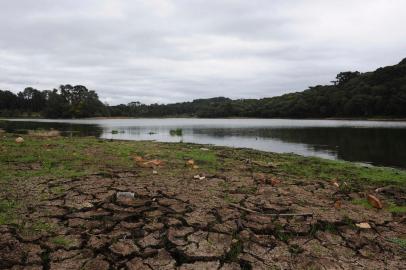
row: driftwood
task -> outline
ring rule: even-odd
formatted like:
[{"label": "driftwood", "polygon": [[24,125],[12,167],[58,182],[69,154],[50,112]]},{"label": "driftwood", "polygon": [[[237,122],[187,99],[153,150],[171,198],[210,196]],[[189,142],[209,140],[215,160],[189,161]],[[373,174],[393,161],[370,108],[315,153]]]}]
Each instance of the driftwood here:
[{"label": "driftwood", "polygon": [[250,213],[262,215],[268,216],[281,217],[285,217],[304,216],[313,216],[313,213],[288,213],[274,214],[270,214],[258,212],[251,209],[246,208],[234,203],[229,203],[230,206]]}]

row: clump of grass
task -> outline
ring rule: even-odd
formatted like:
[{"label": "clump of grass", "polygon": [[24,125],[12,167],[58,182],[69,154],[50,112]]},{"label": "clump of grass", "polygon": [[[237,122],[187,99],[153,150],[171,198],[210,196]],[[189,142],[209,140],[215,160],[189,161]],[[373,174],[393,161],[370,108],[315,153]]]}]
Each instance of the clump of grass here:
[{"label": "clump of grass", "polygon": [[120,132],[117,130],[112,130],[111,133],[114,134],[118,134]]},{"label": "clump of grass", "polygon": [[396,203],[390,202],[389,202],[386,208],[388,211],[394,214],[401,214],[406,213],[406,206],[401,206],[394,204]]},{"label": "clump of grass", "polygon": [[293,244],[289,246],[289,249],[290,253],[295,254],[299,254],[303,252],[304,250],[304,249],[300,247],[300,246],[296,244]]},{"label": "clump of grass", "polygon": [[17,204],[13,201],[7,200],[0,200],[0,225],[12,224],[16,222],[15,209],[17,208]]},{"label": "clump of grass", "polygon": [[237,199],[231,195],[227,193],[226,192],[223,196],[224,201],[227,203],[238,203],[238,199]]},{"label": "clump of grass", "polygon": [[355,199],[351,201],[353,204],[362,206],[366,208],[371,209],[373,208],[369,203],[366,198],[362,198],[358,199]]},{"label": "clump of grass", "polygon": [[243,187],[239,187],[235,190],[238,192],[244,194],[255,194],[257,190],[257,187],[255,186],[247,187],[249,186],[241,186]]},{"label": "clump of grass", "polygon": [[171,136],[182,136],[183,134],[183,130],[180,128],[176,128],[178,129],[171,129],[169,132]]},{"label": "clump of grass", "polygon": [[389,238],[391,239],[386,239],[390,242],[394,243],[398,245],[403,249],[406,249],[406,239],[398,238]]},{"label": "clump of grass", "polygon": [[243,244],[242,240],[237,238],[235,242],[235,243],[232,244],[229,251],[225,256],[225,261],[230,262],[234,262],[238,261],[238,257],[241,253],[243,250]]},{"label": "clump of grass", "polygon": [[57,237],[53,237],[50,241],[54,244],[59,246],[68,247],[72,244],[72,241],[68,239],[64,236],[55,236]]}]

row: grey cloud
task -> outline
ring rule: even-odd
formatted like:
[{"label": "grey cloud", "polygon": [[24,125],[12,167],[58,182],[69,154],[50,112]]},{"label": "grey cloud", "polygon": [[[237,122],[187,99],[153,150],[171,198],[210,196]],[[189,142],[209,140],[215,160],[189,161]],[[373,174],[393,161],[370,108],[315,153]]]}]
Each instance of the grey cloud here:
[{"label": "grey cloud", "polygon": [[329,83],[338,72],[346,70],[368,71],[384,65],[394,64],[406,56],[406,33],[403,29],[406,19],[403,15],[406,5],[403,0],[334,0],[330,1],[236,0],[213,1],[205,0],[153,0],[145,1],[93,0],[83,1],[22,0],[18,1],[1,1],[0,6],[0,89],[22,90],[26,85],[43,89],[52,89],[63,83],[83,84],[97,91],[103,100],[112,104],[125,103],[136,100],[148,103],[168,103],[223,95],[232,98],[262,98],[302,90],[312,85]]}]

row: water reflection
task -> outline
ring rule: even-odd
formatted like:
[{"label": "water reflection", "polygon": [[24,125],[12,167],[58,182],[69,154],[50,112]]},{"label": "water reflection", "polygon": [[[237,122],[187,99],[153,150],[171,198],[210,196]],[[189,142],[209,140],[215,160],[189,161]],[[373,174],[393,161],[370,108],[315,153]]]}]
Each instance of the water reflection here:
[{"label": "water reflection", "polygon": [[[17,121],[8,121],[0,122],[0,126],[8,131],[40,128],[47,129],[54,128],[62,131],[64,135],[74,136],[85,135],[91,135],[108,139],[141,140],[153,140],[169,142],[179,142],[179,141],[237,147],[245,147],[274,152],[291,152],[303,155],[362,162],[378,165],[400,167],[406,168],[406,122],[350,121],[311,120],[229,119],[96,119],[87,119],[85,120],[65,120]],[[171,136],[169,131],[176,128],[183,128],[183,136]]]}]

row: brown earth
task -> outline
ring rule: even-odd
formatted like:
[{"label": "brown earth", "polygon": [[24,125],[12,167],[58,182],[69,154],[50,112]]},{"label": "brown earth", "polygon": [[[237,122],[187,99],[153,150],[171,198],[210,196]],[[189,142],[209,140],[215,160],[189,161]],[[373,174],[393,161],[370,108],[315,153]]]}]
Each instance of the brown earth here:
[{"label": "brown earth", "polygon": [[[24,185],[19,186],[20,197],[26,194],[51,194],[51,196],[33,203],[22,214],[26,221],[24,226],[17,227],[4,225],[0,227],[0,269],[174,269],[405,269],[405,250],[389,240],[406,236],[406,224],[404,215],[394,216],[388,212],[352,204],[351,199],[361,197],[362,193],[343,192],[335,186],[324,181],[310,181],[268,179],[266,174],[254,174],[250,177],[232,172],[219,175],[207,175],[205,179],[196,179],[192,173],[185,174],[180,178],[164,176],[150,172],[150,168],[141,168],[127,172],[115,172],[110,175],[95,175],[71,179],[43,180],[34,186]],[[286,217],[268,215],[283,213],[312,213],[313,216],[298,216]],[[39,220],[47,225],[46,229],[28,230],[29,224],[34,224]],[[393,190],[379,195],[384,200],[386,195],[402,199],[402,193]],[[354,224],[367,222],[371,228],[363,230]]]}]

